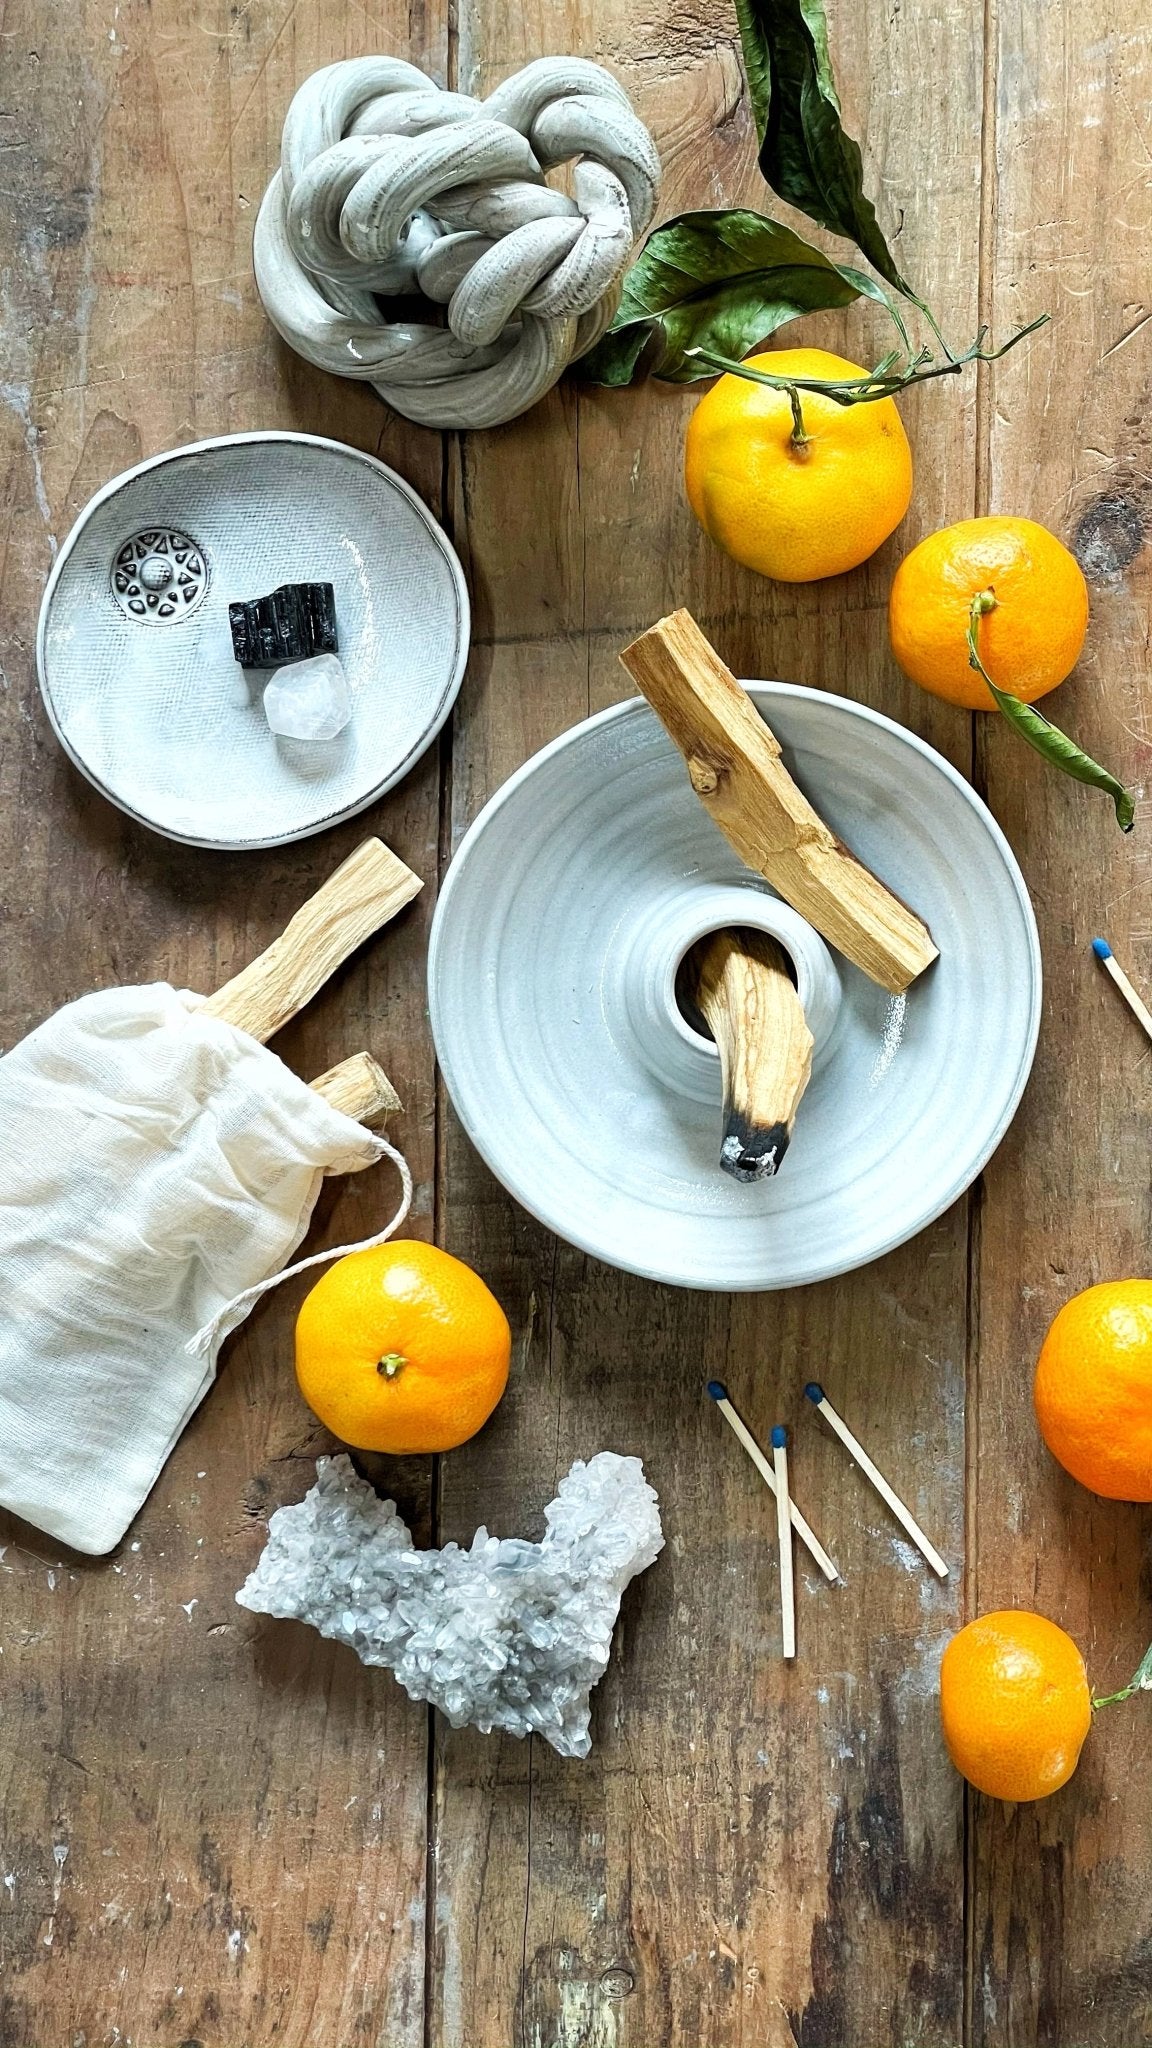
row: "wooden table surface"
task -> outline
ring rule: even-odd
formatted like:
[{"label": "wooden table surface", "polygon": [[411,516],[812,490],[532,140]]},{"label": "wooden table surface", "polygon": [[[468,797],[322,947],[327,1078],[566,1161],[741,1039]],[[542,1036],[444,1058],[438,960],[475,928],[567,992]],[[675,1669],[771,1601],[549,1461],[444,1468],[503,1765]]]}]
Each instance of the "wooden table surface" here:
[{"label": "wooden table surface", "polygon": [[[989,507],[1034,515],[1076,545],[1093,589],[1089,646],[1056,715],[1140,788],[1148,768],[1152,26],[1139,0],[903,0],[833,10],[839,81],[897,252],[958,340],[1051,310],[1053,326],[980,380],[925,387],[904,405],[918,466],[914,506],[897,541],[849,579],[777,588],[729,564],[695,528],[678,482],[687,393],[558,393],[507,430],[441,441],[290,356],[266,326],[250,277],[250,231],[294,87],[335,57],[390,50],[481,91],[536,54],[569,49],[606,61],[632,90],[666,164],[664,208],[763,200],[730,0],[635,1],[7,0],[0,99],[2,537],[3,1045],[88,988],[138,979],[209,989],[249,958],[362,834],[362,823],[278,852],[229,858],[182,850],[133,827],[71,771],[48,728],[33,675],[36,612],[54,548],[94,489],[144,455],[219,431],[288,426],[344,438],[394,463],[443,517],[474,592],[474,655],[449,736],[367,819],[429,882],[417,905],[336,980],[279,1045],[303,1073],[370,1045],[404,1097],[398,1128],[418,1181],[414,1226],[477,1265],[506,1305],[516,1338],[510,1393],[484,1435],[447,1459],[375,1466],[422,1541],[531,1532],[569,1461],[604,1447],[641,1455],[661,1497],[668,1548],[626,1600],[586,1762],[563,1762],[544,1744],[453,1732],[342,1648],[235,1607],[275,1506],[301,1497],[327,1439],[295,1394],[290,1340],[300,1284],[258,1306],[128,1539],[111,1561],[79,1559],[10,1519],[0,1536],[0,2040],[6,2048],[664,2048],[873,2048],[873,2044],[1132,2044],[1152,2038],[1152,1807],[1148,1702],[1112,1711],[1063,1795],[1016,1810],[964,1795],[937,1732],[936,1663],[948,1633],[980,1608],[1034,1603],[1073,1630],[1100,1691],[1128,1677],[1152,1632],[1145,1510],[1092,1500],[1049,1462],[1031,1421],[1029,1373],[1049,1318],[1075,1288],[1149,1267],[1148,1049],[1090,959],[1100,929],[1138,978],[1152,976],[1147,810],[1123,841],[1105,799],[1052,775],[999,724],[973,721],[905,685],[887,653],[884,601],[897,555],[925,530]],[[789,1295],[731,1299],[665,1290],[602,1267],[542,1232],[481,1169],[436,1087],[422,977],[437,871],[487,795],[539,744],[628,690],[615,656],[627,636],[687,602],[737,670],[844,690],[906,722],[976,780],[1024,865],[1042,930],[1047,986],[1040,1051],[1022,1111],[979,1187],[916,1241],[864,1272]],[[880,1507],[818,1426],[797,1429],[794,1482],[846,1575],[830,1592],[800,1563],[801,1661],[781,1668],[767,1498],[702,1393],[714,1373],[763,1432],[818,1373],[958,1570],[944,1585],[909,1563]],[[318,1227],[334,1243],[374,1228],[394,1196],[384,1170],[326,1190]],[[881,339],[874,310],[801,330],[866,358]]]}]

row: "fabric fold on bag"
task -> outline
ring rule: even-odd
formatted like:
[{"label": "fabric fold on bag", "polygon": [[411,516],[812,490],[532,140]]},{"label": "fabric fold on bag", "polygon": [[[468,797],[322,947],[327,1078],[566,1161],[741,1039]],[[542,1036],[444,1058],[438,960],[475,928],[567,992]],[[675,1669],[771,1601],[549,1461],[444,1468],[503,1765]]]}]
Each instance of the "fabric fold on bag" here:
[{"label": "fabric fold on bag", "polygon": [[[223,1333],[235,1319],[221,1313],[286,1265],[306,1233],[323,1176],[393,1155],[392,1147],[328,1104],[255,1039],[200,1009],[200,998],[163,984],[100,991],[63,1008],[0,1060],[0,1504],[81,1552],[100,1555],[115,1546],[150,1491],[174,1443],[210,1386]],[[218,1333],[200,1351],[189,1348],[207,1326]]]}]

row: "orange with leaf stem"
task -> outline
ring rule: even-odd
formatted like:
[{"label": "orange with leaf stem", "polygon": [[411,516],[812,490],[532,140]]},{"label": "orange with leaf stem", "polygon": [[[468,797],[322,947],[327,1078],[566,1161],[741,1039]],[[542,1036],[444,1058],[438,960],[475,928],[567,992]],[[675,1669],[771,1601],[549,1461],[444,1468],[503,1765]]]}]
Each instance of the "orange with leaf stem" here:
[{"label": "orange with leaf stem", "polygon": [[[890,535],[907,511],[912,489],[912,454],[895,404],[890,397],[844,406],[821,392],[770,387],[733,372],[722,376],[697,405],[689,423],[685,447],[685,487],[692,508],[708,535],[733,558],[775,581],[805,582],[839,574],[860,564]],[[792,349],[752,356],[742,368],[779,377],[840,382],[868,377],[861,367],[820,349]]]},{"label": "orange with leaf stem", "polygon": [[925,690],[967,709],[991,710],[997,707],[984,680],[971,664],[967,639],[974,599],[982,599],[977,638],[982,661],[998,688],[1030,704],[1057,687],[1073,669],[1083,646],[1088,618],[1088,593],[1084,577],[1073,555],[1048,529],[1030,519],[997,515],[958,522],[927,537],[899,564],[889,597],[889,627],[893,653],[905,673]]},{"label": "orange with leaf stem", "polygon": [[1126,1702],[1138,1692],[1152,1690],[1152,1645],[1130,1681],[1115,1692],[1101,1697],[1091,1694],[1083,1658],[1073,1639],[1058,1625],[1031,1610],[1007,1609],[980,1616],[951,1638],[940,1661],[939,1702],[944,1739],[954,1765],[977,1790],[1006,1801],[1033,1801],[1059,1790],[1074,1774],[1095,1710]]}]

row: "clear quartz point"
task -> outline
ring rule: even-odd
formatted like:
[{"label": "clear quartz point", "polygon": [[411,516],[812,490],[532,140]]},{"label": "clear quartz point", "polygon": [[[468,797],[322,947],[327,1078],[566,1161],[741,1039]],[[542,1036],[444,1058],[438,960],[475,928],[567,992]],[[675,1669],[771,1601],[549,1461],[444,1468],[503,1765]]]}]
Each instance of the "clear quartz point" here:
[{"label": "clear quartz point", "polygon": [[352,715],[351,698],[342,664],[336,655],[325,653],[277,668],[264,689],[263,704],[269,726],[276,735],[303,741],[332,740],[344,729]]}]

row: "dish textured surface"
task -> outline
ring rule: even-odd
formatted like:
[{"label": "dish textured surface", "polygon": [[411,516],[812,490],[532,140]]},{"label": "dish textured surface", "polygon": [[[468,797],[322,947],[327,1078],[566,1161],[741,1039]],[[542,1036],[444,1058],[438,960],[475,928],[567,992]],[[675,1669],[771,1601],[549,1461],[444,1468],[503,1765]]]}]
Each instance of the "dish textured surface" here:
[{"label": "dish textured surface", "polygon": [[[657,1014],[676,959],[652,966],[665,932],[673,946],[720,884],[761,902],[773,892],[744,868],[691,792],[681,757],[639,699],[585,721],[533,758],[490,801],[462,842],[440,896],[431,939],[429,978],[431,1025],[448,1089],[473,1143],[510,1192],[552,1230],[607,1262],[672,1284],[719,1290],[773,1289],[820,1280],[865,1264],[914,1235],[968,1188],[1004,1134],[1030,1073],[1040,1017],[1041,967],[1035,920],[1016,860],[987,808],[947,761],[892,721],[844,699],[781,683],[750,683],[750,694],[780,740],[788,768],[836,833],[928,922],[942,955],[904,998],[892,998],[835,954],[842,998],[778,1178],[744,1186],[720,1172],[720,1062],[677,1016]],[[711,1078],[701,1090],[684,1067],[688,1054]]]},{"label": "dish textured surface", "polygon": [[[446,537],[409,485],[375,458],[328,440],[286,433],[227,437],[168,452],[114,480],[90,502],[65,544],[44,594],[37,649],[41,690],[54,728],[76,766],[123,811],[169,837],[197,845],[233,848],[273,845],[310,835],[364,808],[403,776],[439,731],[459,689],[468,650],[469,606],[462,570]],[[268,728],[261,699],[268,676],[242,670],[232,657],[228,601],[261,596],[281,584],[319,580],[334,584],[341,659],[354,706],[350,724],[334,739],[310,743],[275,737]],[[125,607],[123,562],[130,556],[164,600],[191,574],[187,600],[137,616]]]}]

